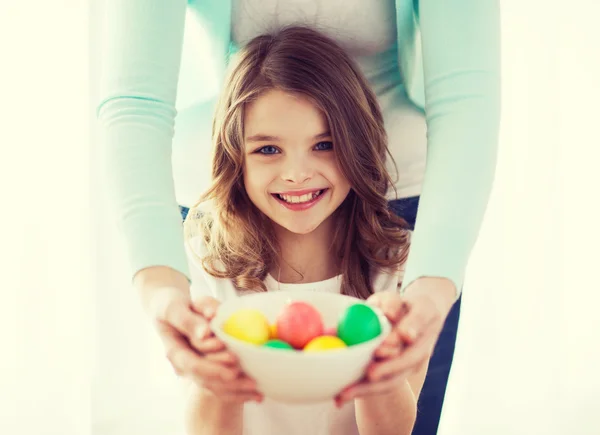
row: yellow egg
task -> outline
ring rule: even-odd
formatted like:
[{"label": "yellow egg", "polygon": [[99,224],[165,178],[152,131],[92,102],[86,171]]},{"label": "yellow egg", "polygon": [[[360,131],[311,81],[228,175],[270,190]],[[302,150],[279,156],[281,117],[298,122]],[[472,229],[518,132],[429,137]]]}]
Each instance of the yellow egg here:
[{"label": "yellow egg", "polygon": [[268,341],[270,337],[270,326],[265,316],[260,311],[252,309],[240,309],[234,313],[227,319],[223,325],[224,332],[240,340],[254,344],[261,345]]},{"label": "yellow egg", "polygon": [[315,352],[331,350],[343,348],[348,347],[340,338],[333,336],[319,336],[310,341],[303,349],[306,352]]},{"label": "yellow egg", "polygon": [[270,338],[273,339],[277,339],[277,325],[275,324],[271,324],[270,327]]}]

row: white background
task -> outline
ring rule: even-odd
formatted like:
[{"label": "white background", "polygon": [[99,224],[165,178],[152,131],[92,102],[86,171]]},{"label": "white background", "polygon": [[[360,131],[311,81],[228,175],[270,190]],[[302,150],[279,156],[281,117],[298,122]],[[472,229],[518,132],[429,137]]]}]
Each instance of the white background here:
[{"label": "white background", "polygon": [[[0,433],[7,434],[177,434],[181,427],[180,402],[171,372],[129,286],[122,243],[107,215],[100,181],[97,176],[92,86],[99,63],[95,28],[99,21],[99,6],[82,0],[3,2],[0,6],[0,241]],[[439,434],[443,435],[568,434],[600,434],[600,339],[598,270],[600,159],[600,79],[600,7],[596,1],[503,0],[503,105],[498,172],[484,225],[469,265],[457,348]]]}]

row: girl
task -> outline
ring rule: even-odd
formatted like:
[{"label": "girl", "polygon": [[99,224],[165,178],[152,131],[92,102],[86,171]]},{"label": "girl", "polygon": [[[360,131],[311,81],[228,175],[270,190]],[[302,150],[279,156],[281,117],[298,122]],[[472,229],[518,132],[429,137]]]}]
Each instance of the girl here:
[{"label": "girl", "polygon": [[[192,296],[197,311],[209,320],[219,302],[238,293],[284,290],[298,288],[344,293],[379,305],[395,326],[406,309],[398,290],[401,270],[408,252],[409,236],[406,223],[389,210],[385,193],[393,181],[386,170],[387,142],[382,115],[375,96],[362,73],[343,50],[330,39],[308,28],[291,27],[270,35],[257,37],[241,50],[226,83],[213,125],[214,153],[212,167],[213,184],[186,219],[185,230],[192,277]],[[190,393],[187,420],[188,434],[312,434],[360,435],[411,434],[416,416],[416,404],[427,369],[427,361],[409,376],[394,365],[403,341],[415,339],[396,329],[378,350],[363,382],[343,390],[334,402],[309,405],[286,405],[262,397],[253,380],[243,375],[235,358],[216,337],[207,333],[194,345],[214,370],[198,375]]]}]

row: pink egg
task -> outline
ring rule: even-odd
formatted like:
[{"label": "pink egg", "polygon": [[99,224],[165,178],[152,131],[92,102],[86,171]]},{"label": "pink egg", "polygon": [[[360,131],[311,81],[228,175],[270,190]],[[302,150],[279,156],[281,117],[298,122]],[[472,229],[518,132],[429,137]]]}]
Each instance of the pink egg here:
[{"label": "pink egg", "polygon": [[290,344],[297,349],[301,349],[310,341],[314,338],[322,335],[324,330],[323,323],[320,313],[314,307],[307,303],[306,302],[293,302],[285,306],[277,319],[277,330],[278,338]]}]

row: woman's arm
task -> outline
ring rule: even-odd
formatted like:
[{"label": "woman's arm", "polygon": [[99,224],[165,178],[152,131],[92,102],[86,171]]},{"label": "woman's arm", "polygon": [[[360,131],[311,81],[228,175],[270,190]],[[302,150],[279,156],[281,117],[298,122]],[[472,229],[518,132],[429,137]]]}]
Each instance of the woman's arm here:
[{"label": "woman's arm", "polygon": [[124,234],[132,269],[132,276],[140,270],[154,266],[165,266],[189,277],[183,245],[181,221],[175,197],[171,164],[171,147],[174,128],[176,94],[181,57],[186,5],[186,0],[107,0],[105,4],[101,88],[97,116],[102,128],[105,176],[111,206],[116,214],[119,227]]},{"label": "woman's arm", "polygon": [[500,27],[498,0],[421,0],[419,8],[424,75],[425,107],[428,132],[427,166],[410,253],[407,261],[404,288],[420,277],[443,277],[453,282],[459,295],[462,288],[464,274],[470,253],[478,235],[487,205],[495,172],[500,112]]},{"label": "woman's arm", "polygon": [[411,435],[415,423],[417,411],[417,401],[423,386],[428,366],[428,359],[416,372],[407,379],[400,382],[397,388],[389,393],[364,397],[355,399],[355,415],[360,435]]}]

